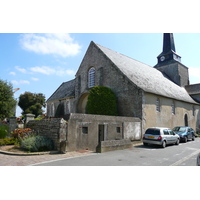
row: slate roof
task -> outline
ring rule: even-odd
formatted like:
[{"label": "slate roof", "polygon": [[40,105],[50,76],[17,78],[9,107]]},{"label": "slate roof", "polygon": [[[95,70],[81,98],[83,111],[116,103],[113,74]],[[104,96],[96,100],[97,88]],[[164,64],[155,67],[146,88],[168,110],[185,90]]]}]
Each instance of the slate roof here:
[{"label": "slate roof", "polygon": [[71,97],[75,95],[75,79],[72,80],[67,82],[63,82],[58,88],[49,98],[47,101],[48,103],[48,101],[59,100],[64,98]]},{"label": "slate roof", "polygon": [[191,103],[197,104],[190,96],[184,88],[177,85],[168,79],[158,70],[152,67],[138,61],[109,49],[95,43],[94,43],[115,65],[125,76],[144,91],[147,92],[167,97],[174,99],[183,101]]},{"label": "slate roof", "polygon": [[191,95],[200,94],[200,83],[196,84],[194,84],[186,86],[186,88],[187,92]]}]

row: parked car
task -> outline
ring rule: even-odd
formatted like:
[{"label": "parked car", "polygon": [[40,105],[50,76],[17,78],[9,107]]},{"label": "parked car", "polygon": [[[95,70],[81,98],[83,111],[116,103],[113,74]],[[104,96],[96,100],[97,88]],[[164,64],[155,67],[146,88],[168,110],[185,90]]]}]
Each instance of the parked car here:
[{"label": "parked car", "polygon": [[148,128],[145,132],[144,136],[143,137],[143,143],[144,145],[153,144],[162,146],[164,148],[169,144],[174,144],[179,145],[180,137],[170,129],[168,128],[155,127],[151,128]]},{"label": "parked car", "polygon": [[180,136],[180,141],[182,141],[186,142],[191,139],[192,140],[194,141],[195,139],[195,132],[191,127],[183,126],[176,126],[178,127],[174,127],[173,130],[174,132]]},{"label": "parked car", "polygon": [[197,166],[200,166],[200,152],[197,157]]}]

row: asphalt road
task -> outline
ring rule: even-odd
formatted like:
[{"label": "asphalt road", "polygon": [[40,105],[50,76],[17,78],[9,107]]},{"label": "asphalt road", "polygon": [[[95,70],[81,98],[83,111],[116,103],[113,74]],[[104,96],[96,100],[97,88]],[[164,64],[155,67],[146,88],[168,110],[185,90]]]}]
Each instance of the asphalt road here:
[{"label": "asphalt road", "polygon": [[156,146],[143,146],[142,144],[134,146],[130,149],[120,150],[103,153],[94,153],[84,157],[68,158],[56,160],[35,164],[37,166],[196,166],[196,160],[197,156],[200,151],[200,138],[196,138],[195,141],[189,141],[186,143],[181,143],[178,145],[170,145],[165,148],[164,149]]}]

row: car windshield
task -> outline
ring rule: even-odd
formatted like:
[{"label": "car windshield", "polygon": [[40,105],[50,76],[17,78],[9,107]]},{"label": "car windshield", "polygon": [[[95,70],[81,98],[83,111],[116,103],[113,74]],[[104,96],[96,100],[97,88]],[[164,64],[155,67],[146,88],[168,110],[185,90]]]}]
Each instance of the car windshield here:
[{"label": "car windshield", "polygon": [[174,131],[185,132],[186,130],[186,128],[184,127],[176,127],[172,130]]},{"label": "car windshield", "polygon": [[147,129],[145,133],[146,134],[156,135],[160,135],[160,130],[158,129]]}]

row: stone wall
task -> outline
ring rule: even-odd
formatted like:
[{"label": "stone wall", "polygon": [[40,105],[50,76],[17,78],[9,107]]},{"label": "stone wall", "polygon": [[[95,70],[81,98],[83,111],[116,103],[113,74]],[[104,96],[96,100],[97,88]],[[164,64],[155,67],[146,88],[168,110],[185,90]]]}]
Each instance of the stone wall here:
[{"label": "stone wall", "polygon": [[[188,117],[188,126],[192,127],[195,131],[200,125],[200,120],[199,105],[196,105],[181,101],[171,99],[166,97],[160,96],[156,96],[152,94],[148,93],[145,93],[144,99],[143,110],[143,134],[147,128],[156,126],[165,127],[172,129],[176,126],[185,126],[184,117],[186,114]],[[158,97],[160,101],[160,111],[159,113],[156,109],[156,101]],[[175,109],[175,113],[172,113],[172,104],[174,104]]]},{"label": "stone wall", "polygon": [[163,73],[165,73],[170,79],[171,80],[178,85],[182,87],[189,84],[189,81],[188,68],[182,64],[178,62],[173,62],[173,63],[163,66],[162,66],[158,68],[157,69]]},{"label": "stone wall", "polygon": [[97,146],[97,152],[101,152],[100,153],[116,150],[120,150],[128,148],[131,148],[132,146],[132,144],[130,140],[128,139],[124,139],[120,140],[116,140],[102,141],[101,142],[99,146],[98,148]]},{"label": "stone wall", "polygon": [[10,117],[9,120],[9,134],[17,128],[17,126],[16,117]]},{"label": "stone wall", "polygon": [[36,120],[32,120],[27,123],[26,127],[34,130],[40,135],[45,136],[53,140],[54,142],[54,149],[60,151],[60,143],[67,140],[67,124],[65,120],[60,118],[52,118],[50,119]]},{"label": "stone wall", "polygon": [[[131,141],[141,140],[142,136],[141,127],[141,121],[139,118],[127,117],[112,116],[94,115],[83,114],[71,113],[68,123],[64,120],[60,118],[56,118],[40,120],[35,120],[29,121],[26,127],[33,129],[40,135],[46,136],[54,141],[55,149],[56,150],[64,152],[63,148],[61,148],[62,144],[65,146],[66,144],[66,151],[71,151],[86,150],[97,151],[100,145],[102,152],[111,150],[127,148],[131,146]],[[101,141],[107,141],[104,143]]]},{"label": "stone wall", "polygon": [[[96,151],[102,141],[117,141],[120,145],[120,149],[125,143],[119,141],[126,140],[133,141],[137,140],[137,141],[141,140],[142,136],[141,127],[141,121],[139,118],[127,117],[112,116],[96,115],[83,114],[71,113],[70,118],[68,124],[68,134],[67,139],[68,137],[67,149],[68,151],[83,150],[88,149],[92,151]],[[113,144],[113,142],[107,142],[106,145]],[[105,147],[109,150],[108,146]],[[113,149],[115,148],[110,148]]]}]

